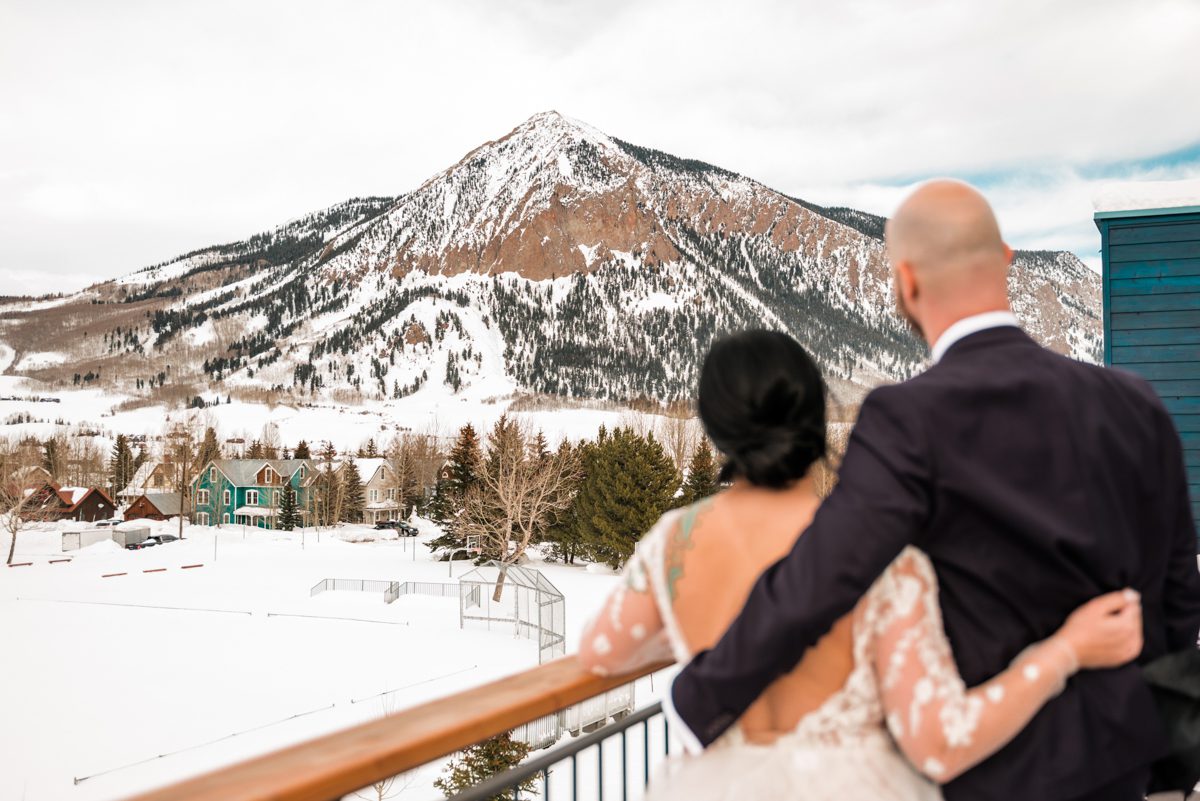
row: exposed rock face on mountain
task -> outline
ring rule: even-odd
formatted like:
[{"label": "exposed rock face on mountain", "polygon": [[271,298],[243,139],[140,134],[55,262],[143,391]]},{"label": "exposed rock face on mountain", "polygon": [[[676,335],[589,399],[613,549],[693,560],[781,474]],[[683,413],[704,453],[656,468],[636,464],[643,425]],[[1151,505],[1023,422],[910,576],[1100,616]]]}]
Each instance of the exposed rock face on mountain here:
[{"label": "exposed rock face on mountain", "polygon": [[[59,363],[27,371],[43,380],[114,383],[140,392],[172,381],[202,394],[256,386],[301,396],[400,398],[417,391],[483,392],[493,396],[520,391],[616,400],[644,397],[667,401],[691,396],[704,352],[714,335],[755,325],[785,329],[811,349],[843,396],[914,373],[924,362],[924,350],[894,314],[880,218],[850,209],[829,209],[796,200],[726,170],[623,142],[550,111],[535,116],[501,139],[481,146],[410,193],[398,197],[355,199],[240,242],[208,248],[95,287],[57,307],[73,309],[56,336],[87,328],[88,338],[36,346],[68,354]],[[1011,283],[1015,309],[1031,332],[1049,346],[1079,358],[1096,360],[1101,345],[1099,279],[1069,253],[1019,252]],[[34,311],[10,310],[6,339],[19,353],[31,351],[39,318]]]}]

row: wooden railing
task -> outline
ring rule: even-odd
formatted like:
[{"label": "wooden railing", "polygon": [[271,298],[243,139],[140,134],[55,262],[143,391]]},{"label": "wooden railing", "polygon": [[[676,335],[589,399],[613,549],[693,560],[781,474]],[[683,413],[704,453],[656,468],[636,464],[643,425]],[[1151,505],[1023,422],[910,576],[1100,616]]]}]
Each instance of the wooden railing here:
[{"label": "wooden railing", "polygon": [[558,711],[669,666],[660,663],[621,677],[602,678],[585,671],[571,655],[516,675],[252,759],[137,796],[128,801],[332,801],[371,784],[451,754],[483,740]]}]

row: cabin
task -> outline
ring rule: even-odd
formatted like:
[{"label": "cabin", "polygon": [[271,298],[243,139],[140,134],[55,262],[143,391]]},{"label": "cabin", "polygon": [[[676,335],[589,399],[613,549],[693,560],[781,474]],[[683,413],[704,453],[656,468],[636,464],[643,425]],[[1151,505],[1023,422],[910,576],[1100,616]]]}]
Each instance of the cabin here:
[{"label": "cabin", "polygon": [[1185,464],[1188,470],[1193,518],[1200,521],[1200,180],[1120,184],[1107,187],[1095,200],[1095,222],[1101,234],[1103,274],[1103,320],[1105,339],[1104,364],[1136,372],[1151,382],[1173,417],[1183,443]]},{"label": "cabin", "polygon": [[194,504],[193,522],[201,525],[242,524],[273,530],[279,512],[284,485],[291,484],[296,492],[298,513],[302,519],[308,516],[312,483],[319,473],[316,465],[310,460],[224,459],[210,461],[191,482]]},{"label": "cabin", "polygon": [[129,506],[124,514],[124,519],[128,521],[141,519],[162,521],[181,515],[181,499],[179,493],[144,493],[136,498]]},{"label": "cabin", "polygon": [[51,482],[26,492],[38,496],[34,501],[25,505],[20,515],[25,520],[48,521],[69,520],[85,522],[108,519],[116,514],[116,505],[106,492],[100,488],[77,487],[61,487]]}]

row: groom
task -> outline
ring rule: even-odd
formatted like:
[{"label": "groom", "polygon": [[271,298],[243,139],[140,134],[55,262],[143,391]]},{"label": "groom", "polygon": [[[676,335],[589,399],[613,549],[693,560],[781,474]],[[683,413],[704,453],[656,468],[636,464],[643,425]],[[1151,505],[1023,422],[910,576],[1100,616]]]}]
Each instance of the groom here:
[{"label": "groom", "polygon": [[[1022,332],[1007,303],[1007,274],[1012,255],[984,198],[966,184],[942,180],[923,185],[904,202],[886,228],[899,309],[931,346],[933,366],[917,378],[873,391],[864,402],[841,468],[839,482],[791,553],[762,574],[739,617],[715,647],[696,656],[675,679],[666,707],[691,751],[713,743],[775,678],[793,668],[805,651],[850,610],[904,546],[914,543],[930,555],[938,575],[945,628],[964,681],[971,687],[1001,671],[1028,645],[1051,635],[1075,607],[1100,594],[1129,586],[1140,591],[1144,612],[1145,660],[1196,645],[1200,624],[1200,574],[1180,440],[1162,403],[1146,383],[1130,374],[1075,362],[1044,349]],[[1000,801],[1132,801],[1143,797],[1151,763],[1165,751],[1164,732],[1136,664],[1078,674],[1007,747],[943,788],[948,801],[986,799]]]}]

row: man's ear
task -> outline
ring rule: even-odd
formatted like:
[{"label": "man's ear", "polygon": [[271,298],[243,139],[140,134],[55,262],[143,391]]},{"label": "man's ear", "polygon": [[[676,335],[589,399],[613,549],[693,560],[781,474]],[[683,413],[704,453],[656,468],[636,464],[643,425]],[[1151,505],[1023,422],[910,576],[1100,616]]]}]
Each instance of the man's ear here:
[{"label": "man's ear", "polygon": [[916,300],[918,293],[918,285],[916,279],[915,272],[911,263],[903,260],[895,262],[896,276],[898,283],[898,288],[903,298],[910,303]]}]

